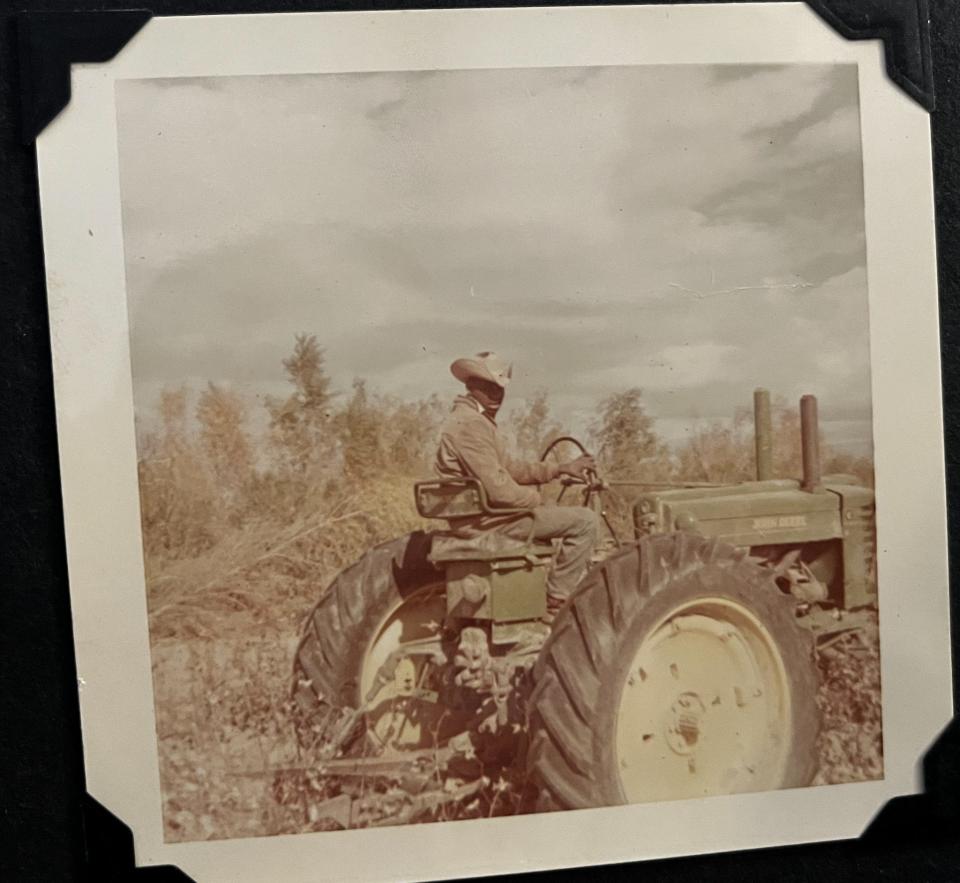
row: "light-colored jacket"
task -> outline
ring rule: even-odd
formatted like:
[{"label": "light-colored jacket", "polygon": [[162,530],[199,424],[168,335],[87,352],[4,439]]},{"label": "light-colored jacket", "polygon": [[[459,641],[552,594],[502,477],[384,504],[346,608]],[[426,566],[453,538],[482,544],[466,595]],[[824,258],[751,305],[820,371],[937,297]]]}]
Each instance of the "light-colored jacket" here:
[{"label": "light-colored jacket", "polygon": [[491,507],[532,509],[542,504],[541,496],[535,485],[544,484],[556,478],[560,470],[556,464],[518,461],[508,456],[494,419],[486,414],[476,400],[469,396],[461,396],[456,399],[452,410],[441,429],[441,436],[435,463],[435,472],[442,478],[472,477],[478,479],[485,489]]}]

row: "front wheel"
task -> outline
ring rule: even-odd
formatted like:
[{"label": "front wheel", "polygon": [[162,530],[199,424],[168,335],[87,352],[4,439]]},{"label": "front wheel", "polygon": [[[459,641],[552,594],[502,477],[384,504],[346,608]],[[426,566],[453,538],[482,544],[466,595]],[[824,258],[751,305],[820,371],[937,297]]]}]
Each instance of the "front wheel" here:
[{"label": "front wheel", "polygon": [[726,545],[689,533],[648,538],[602,563],[590,573],[560,616],[536,667],[530,706],[531,748],[528,761],[532,779],[539,788],[541,809],[592,807],[794,787],[809,784],[815,772],[818,723],[815,662],[810,634],[797,623],[792,599],[779,591],[768,571]]}]

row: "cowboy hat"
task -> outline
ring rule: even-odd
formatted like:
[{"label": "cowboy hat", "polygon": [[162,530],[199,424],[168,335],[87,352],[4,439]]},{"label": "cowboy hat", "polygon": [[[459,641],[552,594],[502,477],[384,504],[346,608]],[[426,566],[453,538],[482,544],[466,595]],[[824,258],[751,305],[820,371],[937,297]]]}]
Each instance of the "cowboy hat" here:
[{"label": "cowboy hat", "polygon": [[512,377],[512,364],[503,360],[495,352],[481,352],[473,358],[460,358],[453,362],[450,368],[452,374],[464,384],[471,378],[476,378],[492,382],[505,389]]}]

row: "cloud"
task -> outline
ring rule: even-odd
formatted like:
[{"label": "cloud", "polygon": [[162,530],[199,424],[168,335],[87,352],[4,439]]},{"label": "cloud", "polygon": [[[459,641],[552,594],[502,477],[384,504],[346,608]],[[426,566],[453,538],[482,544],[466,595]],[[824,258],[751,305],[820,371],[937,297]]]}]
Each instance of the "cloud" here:
[{"label": "cloud", "polygon": [[148,80],[135,80],[126,82],[135,83],[142,88],[178,90],[191,89],[198,89],[213,92],[223,92],[228,86],[230,78],[204,77],[171,77],[169,78],[156,78]]},{"label": "cloud", "polygon": [[404,106],[405,102],[405,98],[396,98],[383,101],[376,104],[365,112],[365,115],[368,119],[377,121],[393,117],[398,110]]},{"label": "cloud", "polygon": [[604,367],[585,376],[584,380],[593,388],[616,390],[641,386],[647,394],[656,391],[670,393],[689,388],[700,389],[707,379],[722,373],[729,382],[738,381],[740,372],[736,361],[740,347],[708,341],[683,345],[671,345],[642,356],[635,362]]},{"label": "cloud", "polygon": [[456,390],[447,368],[454,357],[490,347],[516,359],[518,401],[536,387],[547,387],[557,414],[583,424],[597,400],[617,388],[644,387],[652,411],[677,426],[686,420],[727,416],[760,384],[791,398],[814,391],[838,419],[870,408],[862,181],[855,77],[842,67],[798,65],[722,69],[696,66],[464,71],[224,78],[215,89],[135,80],[118,89],[121,179],[135,386],[144,392],[191,377],[230,380],[253,391],[276,389],[296,332],[315,333],[326,348],[328,368],[339,390],[361,375],[384,392],[413,397]]},{"label": "cloud", "polygon": [[856,64],[835,67],[810,106],[805,110],[789,118],[772,125],[759,126],[746,133],[746,137],[780,146],[788,145],[804,132],[816,125],[828,120],[839,112],[857,108],[857,78],[858,74]]},{"label": "cloud", "polygon": [[714,83],[720,85],[737,82],[755,77],[778,73],[787,69],[786,65],[767,64],[745,65],[732,63],[713,66],[710,71]]}]

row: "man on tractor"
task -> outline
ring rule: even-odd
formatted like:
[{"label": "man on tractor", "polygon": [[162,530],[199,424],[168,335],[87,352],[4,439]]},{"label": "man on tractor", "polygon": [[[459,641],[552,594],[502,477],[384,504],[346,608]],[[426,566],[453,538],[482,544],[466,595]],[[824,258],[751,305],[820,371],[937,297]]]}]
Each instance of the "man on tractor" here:
[{"label": "man on tractor", "polygon": [[559,541],[559,550],[552,563],[547,579],[547,621],[551,620],[570,595],[584,574],[597,539],[599,524],[597,515],[590,508],[573,506],[545,506],[537,487],[565,474],[585,481],[589,472],[596,469],[593,456],[585,455],[561,465],[542,462],[522,462],[509,457],[497,429],[496,418],[512,375],[512,366],[492,352],[482,352],[475,357],[458,359],[451,366],[451,373],[466,386],[465,394],[458,396],[443,426],[435,464],[435,472],[443,479],[474,478],[481,484],[491,507],[526,511],[459,519],[453,526],[458,536],[470,539],[491,531],[511,540]]}]

